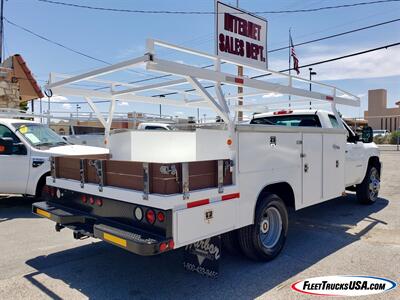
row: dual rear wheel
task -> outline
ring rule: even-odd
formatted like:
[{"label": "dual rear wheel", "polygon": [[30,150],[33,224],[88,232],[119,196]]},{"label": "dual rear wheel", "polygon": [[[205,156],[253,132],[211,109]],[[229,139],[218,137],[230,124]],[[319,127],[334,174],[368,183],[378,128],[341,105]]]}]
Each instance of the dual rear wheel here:
[{"label": "dual rear wheel", "polygon": [[261,197],[256,208],[254,224],[245,227],[238,230],[227,233],[222,236],[222,241],[224,246],[227,251],[235,253],[241,252],[251,259],[259,261],[267,261],[276,257],[280,252],[285,244],[288,228],[288,215],[286,207],[282,199],[277,195],[269,193],[265,193]]}]

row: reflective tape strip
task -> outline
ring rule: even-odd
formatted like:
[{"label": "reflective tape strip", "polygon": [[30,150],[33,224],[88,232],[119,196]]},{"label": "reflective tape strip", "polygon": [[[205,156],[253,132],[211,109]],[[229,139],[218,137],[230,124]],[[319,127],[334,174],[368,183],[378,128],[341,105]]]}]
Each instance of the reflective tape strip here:
[{"label": "reflective tape strip", "polygon": [[187,208],[190,208],[199,206],[206,205],[210,203],[210,199],[201,199],[203,200],[199,200],[187,203]]},{"label": "reflective tape strip", "polygon": [[191,208],[205,205],[222,201],[232,200],[235,199],[240,198],[240,193],[231,193],[233,194],[228,194],[207,199],[203,199],[194,201],[179,205],[174,208],[175,211]]}]

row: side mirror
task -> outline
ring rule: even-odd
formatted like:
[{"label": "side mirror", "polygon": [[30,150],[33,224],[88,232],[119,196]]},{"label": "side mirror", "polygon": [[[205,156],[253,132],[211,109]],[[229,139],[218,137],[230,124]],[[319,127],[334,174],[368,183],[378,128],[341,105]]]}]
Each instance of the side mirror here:
[{"label": "side mirror", "polygon": [[373,131],[371,127],[369,126],[365,126],[362,131],[362,141],[365,143],[369,143],[373,142]]},{"label": "side mirror", "polygon": [[11,138],[0,138],[0,155],[11,155],[13,152],[13,139]]}]

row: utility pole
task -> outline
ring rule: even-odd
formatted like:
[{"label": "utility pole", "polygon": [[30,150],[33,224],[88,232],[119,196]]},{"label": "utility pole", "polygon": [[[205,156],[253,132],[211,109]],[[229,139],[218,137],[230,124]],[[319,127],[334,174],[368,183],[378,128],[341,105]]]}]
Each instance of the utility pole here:
[{"label": "utility pole", "polygon": [[[317,73],[312,71],[313,69],[314,68],[309,68],[309,79],[310,81],[309,86],[309,90],[312,91],[312,85],[311,80],[312,82],[312,77],[313,75],[317,75]],[[310,99],[310,101],[310,109],[311,111],[311,107],[312,103]]]},{"label": "utility pole", "polygon": [[3,46],[4,28],[4,0],[1,0],[0,15],[0,65],[3,61]]},{"label": "utility pole", "polygon": [[[238,105],[241,106],[243,105],[243,98],[244,97],[238,95],[241,95],[243,94],[243,88],[242,86],[238,86],[237,90],[238,96],[239,96],[238,99]],[[238,77],[243,77],[243,66],[238,66],[237,70],[238,72]],[[239,110],[241,111],[238,111],[238,122],[243,121],[243,111]],[[237,8],[239,8],[239,0],[237,0],[236,3]]]},{"label": "utility pole", "polygon": [[76,104],[76,117],[78,122],[78,119],[79,109],[81,109],[81,106],[78,104]]}]

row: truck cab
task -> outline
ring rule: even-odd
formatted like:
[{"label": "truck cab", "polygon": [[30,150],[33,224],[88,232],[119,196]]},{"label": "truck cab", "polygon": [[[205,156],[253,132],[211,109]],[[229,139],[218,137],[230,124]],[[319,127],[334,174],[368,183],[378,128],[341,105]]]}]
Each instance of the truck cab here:
[{"label": "truck cab", "polygon": [[31,121],[15,119],[0,118],[0,164],[1,168],[0,177],[0,194],[21,194],[31,196],[40,196],[45,183],[45,178],[50,172],[50,165],[49,158],[52,156],[67,155],[106,155],[109,151],[104,148],[75,145],[69,143],[45,125]]}]

